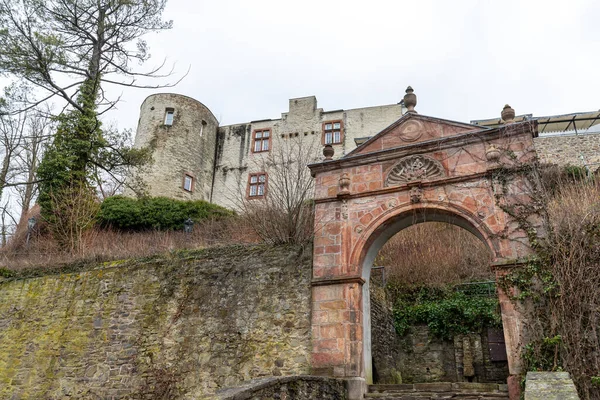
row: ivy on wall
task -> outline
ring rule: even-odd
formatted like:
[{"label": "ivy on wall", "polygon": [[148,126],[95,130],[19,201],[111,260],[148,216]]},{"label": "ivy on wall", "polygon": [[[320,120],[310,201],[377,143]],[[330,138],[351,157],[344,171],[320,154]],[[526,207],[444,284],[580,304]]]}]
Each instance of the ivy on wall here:
[{"label": "ivy on wall", "polygon": [[494,297],[470,296],[462,292],[451,289],[422,288],[410,289],[403,293],[396,289],[398,298],[393,307],[394,324],[398,334],[403,336],[410,332],[412,326],[423,324],[427,325],[431,334],[441,339],[450,340],[456,335],[482,331],[486,328],[501,328],[501,321],[498,300]]},{"label": "ivy on wall", "polygon": [[[600,359],[597,350],[600,346],[600,338],[598,334],[600,305],[598,291],[600,284],[600,201],[600,183],[597,172],[592,174],[586,167],[543,165],[532,163],[509,168],[503,167],[494,172],[493,180],[500,189],[497,193],[496,204],[512,218],[512,223],[525,232],[533,255],[498,280],[498,285],[511,296],[527,315],[526,324],[526,343],[522,349],[523,370],[522,379],[523,384],[526,371],[555,371],[568,370],[575,383],[580,397],[587,399],[600,399],[599,372]],[[510,189],[511,182],[517,174],[528,183],[527,197],[510,204],[504,200]],[[543,220],[543,231],[537,232],[534,223]]]}]

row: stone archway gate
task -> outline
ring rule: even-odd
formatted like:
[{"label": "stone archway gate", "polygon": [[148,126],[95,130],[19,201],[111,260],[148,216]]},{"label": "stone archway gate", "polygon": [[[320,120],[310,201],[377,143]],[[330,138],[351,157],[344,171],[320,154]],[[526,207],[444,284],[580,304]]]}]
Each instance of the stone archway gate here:
[{"label": "stone archway gate", "polygon": [[[537,158],[532,139],[537,136],[537,122],[508,123],[493,129],[420,115],[411,110],[396,122],[342,158],[309,165],[316,182],[315,202],[316,206],[312,293],[312,365],[314,374],[361,378],[371,384],[370,325],[368,285],[371,266],[379,248],[395,233],[412,224],[425,221],[444,221],[459,225],[469,230],[485,242],[493,255],[498,277],[531,253],[526,235],[504,209],[506,205],[528,203],[533,183],[517,171]],[[513,393],[518,385],[515,375],[520,373],[520,349],[523,338],[523,319],[519,310],[500,289],[499,296],[510,372],[509,389]],[[499,181],[499,175],[511,177]]]}]

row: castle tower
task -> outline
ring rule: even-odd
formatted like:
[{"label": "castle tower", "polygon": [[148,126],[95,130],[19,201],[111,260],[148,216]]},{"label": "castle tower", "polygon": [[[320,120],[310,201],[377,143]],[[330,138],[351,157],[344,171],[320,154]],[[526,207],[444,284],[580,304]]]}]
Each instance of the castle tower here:
[{"label": "castle tower", "polygon": [[[218,123],[217,119],[208,108],[198,101],[186,96],[175,94],[153,94],[142,103],[134,147],[139,148],[147,146],[152,150],[152,161],[137,173],[135,179],[143,181],[147,194],[151,196],[162,196],[184,200],[210,200]],[[132,191],[127,189],[126,194],[133,195]]]}]

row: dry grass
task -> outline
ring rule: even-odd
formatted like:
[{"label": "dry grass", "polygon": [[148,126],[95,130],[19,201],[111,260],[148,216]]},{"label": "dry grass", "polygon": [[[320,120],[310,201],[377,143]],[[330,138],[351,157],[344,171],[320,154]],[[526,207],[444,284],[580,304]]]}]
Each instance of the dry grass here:
[{"label": "dry grass", "polygon": [[445,286],[449,284],[472,281],[494,279],[494,275],[490,268],[491,255],[488,249],[479,239],[469,232],[457,226],[445,223],[433,222],[427,222],[404,229],[389,240],[380,251],[376,261],[376,265],[384,265],[391,281],[403,285]]},{"label": "dry grass", "polygon": [[192,233],[188,234],[181,231],[124,232],[100,229],[92,229],[83,233],[81,250],[76,252],[60,251],[60,246],[45,230],[43,226],[34,233],[28,247],[25,243],[26,237],[26,229],[20,229],[10,243],[4,248],[0,250],[0,266],[15,270],[33,267],[54,266],[61,264],[83,261],[104,261],[148,256],[180,249],[195,249],[218,245],[257,243],[255,231],[242,218],[228,218],[230,219],[211,220],[196,224]]},{"label": "dry grass", "polygon": [[551,230],[543,255],[549,258],[549,267],[557,285],[555,295],[550,298],[549,309],[538,310],[539,317],[545,321],[549,315],[549,325],[543,335],[549,337],[560,335],[562,339],[561,365],[575,378],[581,399],[600,399],[600,385],[592,383],[592,377],[600,377],[600,190],[600,185],[597,181],[563,184],[548,202],[548,213]]}]

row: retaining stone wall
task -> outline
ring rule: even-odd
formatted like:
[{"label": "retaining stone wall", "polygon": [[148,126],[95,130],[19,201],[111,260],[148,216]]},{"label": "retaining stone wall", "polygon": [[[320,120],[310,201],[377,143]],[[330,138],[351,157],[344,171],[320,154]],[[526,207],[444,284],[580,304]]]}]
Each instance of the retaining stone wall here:
[{"label": "retaining stone wall", "polygon": [[565,165],[567,164],[574,165],[582,165],[587,164],[592,171],[596,170],[600,165],[600,133],[594,134],[571,135],[549,136],[543,136],[534,139],[534,144],[541,162],[546,163]]},{"label": "retaining stone wall", "polygon": [[244,247],[240,246],[177,254],[148,260],[106,264],[87,270],[54,274],[38,271],[39,277],[0,281],[0,398],[5,399],[157,399],[198,399],[221,388],[235,386],[244,381],[263,376],[307,374],[309,370],[310,346],[310,281],[311,273],[310,250],[288,247]]},{"label": "retaining stone wall", "polygon": [[261,399],[311,400],[315,399],[324,400],[343,400],[347,398],[347,392],[344,380],[323,377],[307,376],[290,376],[291,377],[257,379],[237,388],[226,390],[217,394],[217,400],[257,400]]},{"label": "retaining stone wall", "polygon": [[[486,333],[455,336],[454,341],[446,341],[432,337],[426,325],[413,327],[411,332],[402,338],[395,331],[391,306],[385,295],[384,289],[373,284],[370,289],[372,328],[372,352],[375,383],[386,384],[437,382],[467,382],[470,377],[473,382],[487,382],[504,383],[509,375],[507,362],[491,362]],[[470,345],[469,372],[465,371],[465,341]]]}]

